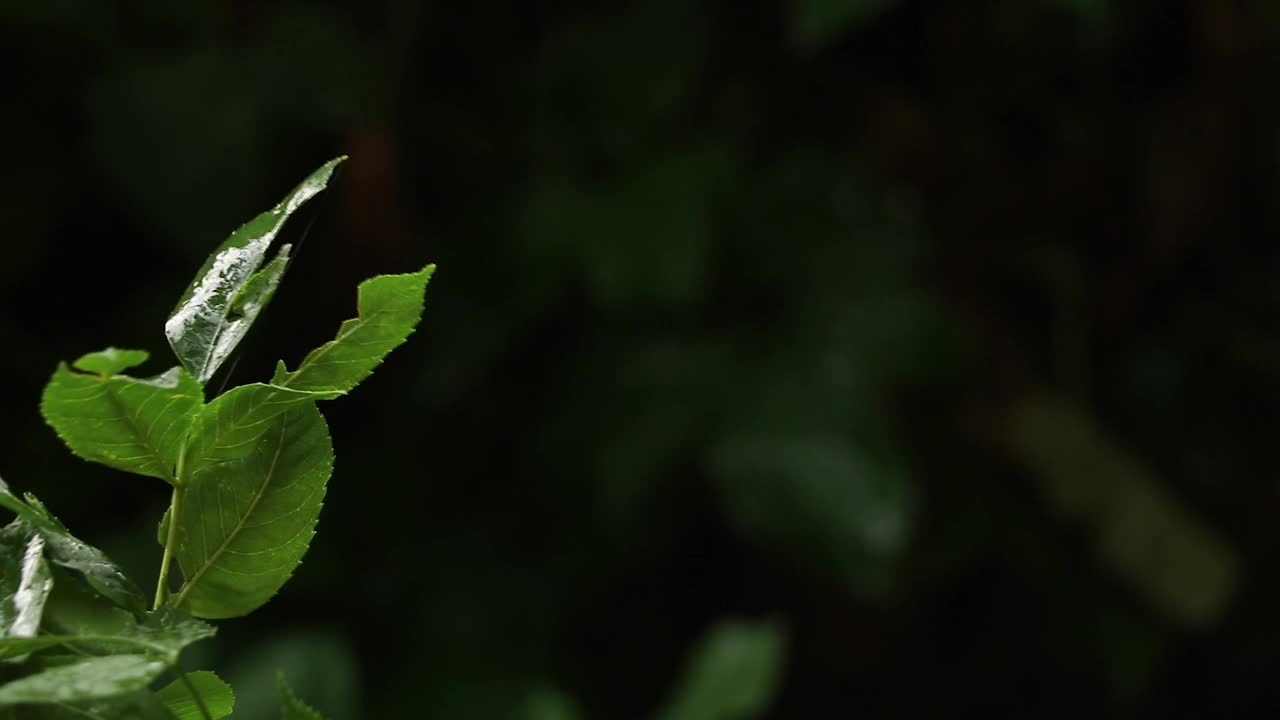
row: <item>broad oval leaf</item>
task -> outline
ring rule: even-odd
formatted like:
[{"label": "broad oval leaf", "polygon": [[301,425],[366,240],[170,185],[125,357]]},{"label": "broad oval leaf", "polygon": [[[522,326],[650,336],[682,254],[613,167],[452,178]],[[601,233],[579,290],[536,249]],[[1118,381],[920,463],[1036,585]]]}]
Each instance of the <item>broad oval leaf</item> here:
[{"label": "broad oval leaf", "polygon": [[178,720],[202,720],[206,717],[191,692],[198,693],[212,720],[219,720],[232,714],[234,706],[234,694],[230,686],[210,670],[187,673],[187,682],[178,679],[156,692],[158,699],[164,703]]},{"label": "broad oval leaf", "polygon": [[289,372],[281,362],[271,383],[298,390],[347,392],[369,376],[390,352],[403,343],[418,325],[423,312],[426,287],[435,270],[435,264],[430,264],[417,273],[377,276],[361,283],[358,289],[358,316],[343,322],[335,338],[308,354],[295,371]]},{"label": "broad oval leaf", "polygon": [[337,397],[340,393],[297,390],[268,384],[256,383],[237,387],[218,397],[200,412],[188,441],[186,470],[190,475],[213,463],[245,457],[254,451],[272,427],[271,421],[298,404]]},{"label": "broad oval leaf", "polygon": [[145,655],[128,654],[88,658],[50,669],[12,681],[0,687],[0,708],[21,704],[74,703],[118,697],[142,690],[165,670],[166,664],[161,660]]},{"label": "broad oval leaf", "polygon": [[259,272],[270,246],[290,216],[306,202],[325,188],[336,167],[345,160],[345,156],[329,161],[311,174],[272,209],[259,215],[236,230],[210,255],[180,299],[165,325],[165,334],[179,361],[202,383],[206,382],[227,358],[246,333],[274,291],[288,258],[286,248],[263,272]]},{"label": "broad oval leaf", "polygon": [[333,462],[332,447],[326,423],[313,403],[296,404],[266,423],[267,429],[248,456],[207,466],[195,472],[184,493],[181,511],[176,513],[177,541],[176,556],[186,580],[173,603],[199,617],[224,618],[245,615],[268,601],[288,579],[306,552],[316,524]]},{"label": "broad oval leaf", "polygon": [[19,520],[0,530],[0,638],[27,638],[35,636],[40,627],[45,605],[53,586],[52,574],[44,555],[45,539],[29,523]]},{"label": "broad oval leaf", "polygon": [[137,353],[128,360],[145,360],[145,352],[109,350],[81,358],[76,365],[91,372],[78,372],[61,363],[46,387],[42,399],[41,410],[46,420],[73,453],[85,459],[125,471],[175,482],[175,469],[183,443],[203,403],[203,388],[183,368],[177,367],[151,379],[138,379],[123,375],[98,373],[98,370],[124,370],[126,360],[108,357],[107,353]]},{"label": "broad oval leaf", "polygon": [[8,508],[33,527],[45,540],[44,556],[51,562],[82,576],[91,587],[116,604],[135,613],[141,613],[146,603],[139,589],[103,552],[77,538],[31,494],[27,493],[25,502],[12,493],[7,484],[0,478],[0,506]]}]

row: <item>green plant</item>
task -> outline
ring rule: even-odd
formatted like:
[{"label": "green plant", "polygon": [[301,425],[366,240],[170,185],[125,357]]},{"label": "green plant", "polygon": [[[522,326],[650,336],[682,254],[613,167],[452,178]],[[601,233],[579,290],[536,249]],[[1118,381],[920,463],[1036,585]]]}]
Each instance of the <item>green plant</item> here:
[{"label": "green plant", "polygon": [[[0,480],[0,503],[18,516],[0,531],[0,706],[0,718],[222,718],[231,713],[232,690],[212,672],[185,673],[179,659],[184,647],[215,634],[207,620],[241,617],[260,607],[278,592],[298,566],[314,533],[333,459],[329,433],[315,402],[347,394],[412,333],[419,321],[433,264],[413,274],[378,276],[359,285],[358,316],[343,323],[335,338],[309,353],[292,371],[280,362],[269,382],[243,385],[206,400],[208,384],[270,301],[288,264],[290,246],[286,244],[268,261],[268,252],[288,217],[326,186],[341,157],[313,172],[274,208],[238,228],[205,262],[165,323],[165,334],[180,364],[152,378],[123,375],[149,358],[145,351],[110,348],[59,366],[44,391],[41,408],[46,420],[76,456],[126,472],[157,478],[171,486],[171,502],[159,525],[163,551],[153,600],[148,607],[143,593],[104,553],[75,537],[33,494],[19,498]],[[281,679],[284,718],[320,717],[289,692]],[[167,673],[175,677],[155,690]]]}]

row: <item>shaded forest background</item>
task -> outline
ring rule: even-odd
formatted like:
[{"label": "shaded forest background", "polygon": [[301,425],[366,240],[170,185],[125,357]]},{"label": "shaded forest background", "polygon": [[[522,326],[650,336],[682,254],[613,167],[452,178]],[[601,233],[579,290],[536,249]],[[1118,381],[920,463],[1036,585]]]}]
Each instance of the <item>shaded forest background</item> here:
[{"label": "shaded forest background", "polygon": [[169,365],[163,318],[208,251],[328,157],[352,155],[335,187],[285,233],[301,249],[279,295],[244,348],[232,382],[266,379],[277,357],[294,362],[351,314],[358,280],[438,262],[422,330],[352,397],[325,407],[339,458],[316,540],[298,575],[264,612],[230,624],[193,664],[216,668],[239,690],[244,719],[284,669],[300,694],[334,717],[529,718],[642,718],[663,704],[697,640],[724,618],[766,619],[787,633],[772,717],[947,715],[962,710],[1142,718],[1280,708],[1273,649],[1280,636],[1280,454],[1273,436],[1280,413],[1280,204],[1280,4],[1258,0],[865,0],[574,2],[324,2],[11,0],[0,5],[0,57],[6,70],[0,252],[0,471],[14,488],[35,491],[76,531],[145,579],[159,562],[153,532],[169,493],[69,456],[38,416],[39,392],[58,361],[110,345],[151,349],[156,373]]}]

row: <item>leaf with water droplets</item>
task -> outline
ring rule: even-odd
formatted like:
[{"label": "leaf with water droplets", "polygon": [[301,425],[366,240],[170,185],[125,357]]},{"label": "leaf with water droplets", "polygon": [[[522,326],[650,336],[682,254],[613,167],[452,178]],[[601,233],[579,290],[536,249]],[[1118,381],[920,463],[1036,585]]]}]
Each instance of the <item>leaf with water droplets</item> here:
[{"label": "leaf with water droplets", "polygon": [[181,363],[202,383],[207,381],[241,341],[275,290],[288,258],[286,247],[266,269],[260,270],[272,243],[290,216],[306,202],[325,188],[335,168],[347,158],[340,157],[328,162],[310,175],[272,209],[259,215],[236,230],[211,254],[181,298],[165,324],[165,334]]},{"label": "leaf with water droplets", "polygon": [[120,606],[139,614],[145,608],[142,594],[135,584],[101,551],[77,538],[31,494],[27,492],[25,502],[14,495],[5,482],[0,478],[0,506],[8,508],[29,524],[43,537],[45,544],[44,555],[50,562],[79,574],[98,592]]},{"label": "leaf with water droplets", "polygon": [[45,539],[30,524],[21,520],[17,520],[0,531],[0,639],[33,637],[39,629],[45,605],[53,586],[51,572],[44,555]]}]

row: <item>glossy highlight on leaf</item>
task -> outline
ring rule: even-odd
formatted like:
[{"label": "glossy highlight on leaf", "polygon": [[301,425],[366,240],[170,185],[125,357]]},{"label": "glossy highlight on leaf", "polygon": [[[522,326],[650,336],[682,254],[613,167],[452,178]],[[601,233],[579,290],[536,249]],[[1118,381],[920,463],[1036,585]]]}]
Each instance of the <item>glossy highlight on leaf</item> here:
[{"label": "glossy highlight on leaf", "polygon": [[23,520],[17,520],[0,531],[0,638],[32,638],[40,627],[45,605],[53,586],[52,576],[44,554],[45,538]]},{"label": "glossy highlight on leaf", "polygon": [[275,290],[288,258],[286,247],[267,268],[259,272],[272,243],[290,216],[306,202],[325,188],[335,168],[345,160],[345,155],[330,161],[311,174],[272,209],[257,216],[232,233],[206,261],[165,323],[165,334],[177,357],[200,383],[206,382],[234,350]]},{"label": "glossy highlight on leaf", "polygon": [[[41,401],[41,410],[46,420],[73,453],[85,459],[125,471],[176,482],[175,470],[182,445],[203,403],[203,389],[184,368],[176,367],[151,379],[138,379],[127,376],[80,372],[61,364],[46,387]],[[125,369],[124,363],[146,355],[140,351],[109,350],[86,356],[77,361],[77,366],[107,370]],[[126,357],[120,353],[136,353]]]},{"label": "glossy highlight on leaf", "polygon": [[390,351],[402,344],[414,330],[422,317],[426,287],[434,272],[436,266],[432,263],[416,273],[378,276],[362,282],[358,289],[358,317],[343,322],[335,339],[312,351],[292,373],[281,363],[277,369],[271,383],[299,390],[347,392],[372,373]]},{"label": "glossy highlight on leaf", "polygon": [[196,472],[187,490],[183,512],[178,517],[176,554],[186,581],[175,598],[175,604],[198,617],[223,618],[245,615],[268,601],[288,579],[309,547],[333,464],[333,454],[327,426],[313,402],[293,406],[266,424],[268,429],[249,456],[217,463]]},{"label": "glossy highlight on leaf", "polygon": [[134,612],[141,612],[144,602],[140,590],[103,552],[77,538],[31,494],[27,493],[25,502],[14,495],[5,482],[0,478],[0,506],[6,507],[32,526],[45,540],[44,556],[51,562],[82,576],[97,591],[121,607]]}]

